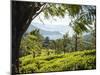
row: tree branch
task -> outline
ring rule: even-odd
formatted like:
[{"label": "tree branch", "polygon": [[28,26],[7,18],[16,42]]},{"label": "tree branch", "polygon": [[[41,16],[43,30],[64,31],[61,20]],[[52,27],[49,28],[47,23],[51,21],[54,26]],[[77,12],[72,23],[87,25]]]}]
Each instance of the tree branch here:
[{"label": "tree branch", "polygon": [[36,18],[45,8],[47,4],[45,4],[47,3],[43,4],[39,11],[35,12],[37,13],[32,17],[32,20]]}]

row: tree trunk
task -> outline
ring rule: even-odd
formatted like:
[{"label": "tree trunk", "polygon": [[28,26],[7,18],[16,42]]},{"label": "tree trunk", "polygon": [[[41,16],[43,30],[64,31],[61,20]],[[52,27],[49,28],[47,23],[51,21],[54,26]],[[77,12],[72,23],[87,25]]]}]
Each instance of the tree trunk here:
[{"label": "tree trunk", "polygon": [[67,45],[63,44],[64,46],[63,47],[64,55],[66,52],[66,48],[65,50],[66,46]]},{"label": "tree trunk", "polygon": [[35,52],[33,50],[33,58],[35,58]]},{"label": "tree trunk", "polygon": [[50,55],[49,48],[48,50],[48,57]]},{"label": "tree trunk", "polygon": [[38,6],[39,7],[35,7],[36,3],[34,2],[35,3],[30,2],[26,2],[12,1],[12,12],[11,10],[12,14],[11,12],[12,16],[12,67],[11,65],[12,71],[12,75],[18,74],[19,72],[19,54],[20,42],[23,35],[25,31],[26,31],[32,20],[32,17],[37,14],[36,13],[40,8],[41,7],[39,2],[38,4],[37,2]]},{"label": "tree trunk", "polygon": [[77,35],[76,33],[75,40],[75,51],[77,51]]},{"label": "tree trunk", "polygon": [[65,50],[64,48],[64,55],[66,51]]},{"label": "tree trunk", "polygon": [[95,39],[94,44],[95,42],[95,47],[94,47],[96,50],[96,18],[95,20],[95,25],[94,23],[95,27],[94,25],[95,30],[95,34],[93,35],[95,35]]}]

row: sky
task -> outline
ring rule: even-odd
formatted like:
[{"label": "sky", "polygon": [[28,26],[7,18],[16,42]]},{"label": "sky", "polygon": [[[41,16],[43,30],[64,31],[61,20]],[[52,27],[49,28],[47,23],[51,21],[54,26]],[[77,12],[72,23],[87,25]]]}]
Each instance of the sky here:
[{"label": "sky", "polygon": [[53,17],[50,16],[49,19],[47,19],[45,18],[43,13],[40,13],[32,22],[31,24],[35,26],[36,25],[37,25],[36,23],[40,24],[38,26],[38,28],[39,28],[50,31],[57,31],[63,34],[67,33],[68,32],[70,37],[71,36],[73,35],[73,31],[71,27],[69,25],[70,21],[71,21],[67,13],[64,18],[60,17],[55,17],[57,16]]}]

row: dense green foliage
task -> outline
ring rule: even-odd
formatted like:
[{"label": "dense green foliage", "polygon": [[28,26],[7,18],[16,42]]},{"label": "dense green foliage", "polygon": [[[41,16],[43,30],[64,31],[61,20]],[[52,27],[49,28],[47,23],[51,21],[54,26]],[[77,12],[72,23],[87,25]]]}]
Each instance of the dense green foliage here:
[{"label": "dense green foliage", "polygon": [[[43,37],[41,36],[38,29],[36,29],[34,30],[28,34],[26,34],[24,35],[22,40],[21,41],[20,50],[20,54],[21,56],[29,54],[33,54],[33,57],[38,56],[40,53],[41,55],[41,51],[42,43],[41,45],[42,41],[41,41]],[[24,53],[21,52],[22,50],[23,52]]]},{"label": "dense green foliage", "polygon": [[[31,73],[42,72],[46,72],[63,71],[67,71],[80,70],[84,70],[95,69],[96,67],[96,51],[94,47],[91,46],[94,46],[94,42],[91,40],[95,39],[92,37],[94,37],[93,33],[89,34],[88,37],[84,36],[77,36],[77,42],[76,44],[75,41],[76,37],[74,35],[71,37],[68,36],[68,34],[66,34],[62,37],[64,38],[54,40],[50,40],[48,37],[44,38],[43,38],[38,29],[37,29],[33,30],[33,31],[29,33],[24,35],[22,40],[21,43],[20,49],[24,51],[21,55],[19,59],[20,62],[19,67],[19,72],[22,73]],[[77,51],[76,49],[75,51],[76,46],[77,43]],[[87,44],[85,43],[88,42]],[[88,39],[89,38],[91,39]]]},{"label": "dense green foliage", "polygon": [[44,56],[33,58],[32,55],[28,55],[24,57],[21,57],[20,60],[20,66],[19,70],[20,68],[20,73],[30,73],[43,72],[47,72],[62,71],[66,71],[81,70],[86,70],[95,69],[96,67],[96,56],[95,58],[96,51],[94,50],[83,50],[85,51],[80,51],[69,53],[57,55]]}]

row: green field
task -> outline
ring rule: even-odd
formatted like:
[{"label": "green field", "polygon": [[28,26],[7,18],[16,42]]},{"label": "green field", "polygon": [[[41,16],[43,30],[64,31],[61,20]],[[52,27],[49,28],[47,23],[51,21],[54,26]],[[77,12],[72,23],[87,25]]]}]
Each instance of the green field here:
[{"label": "green field", "polygon": [[82,51],[78,51],[64,54],[54,55],[53,54],[48,56],[46,55],[36,56],[38,57],[33,58],[33,56],[31,55],[24,56],[20,58],[19,57],[20,62],[19,69],[20,73],[34,73],[45,72],[49,72],[64,71],[68,71],[81,70],[85,70],[96,69],[96,55],[95,57],[96,53],[96,50],[86,50]]}]

